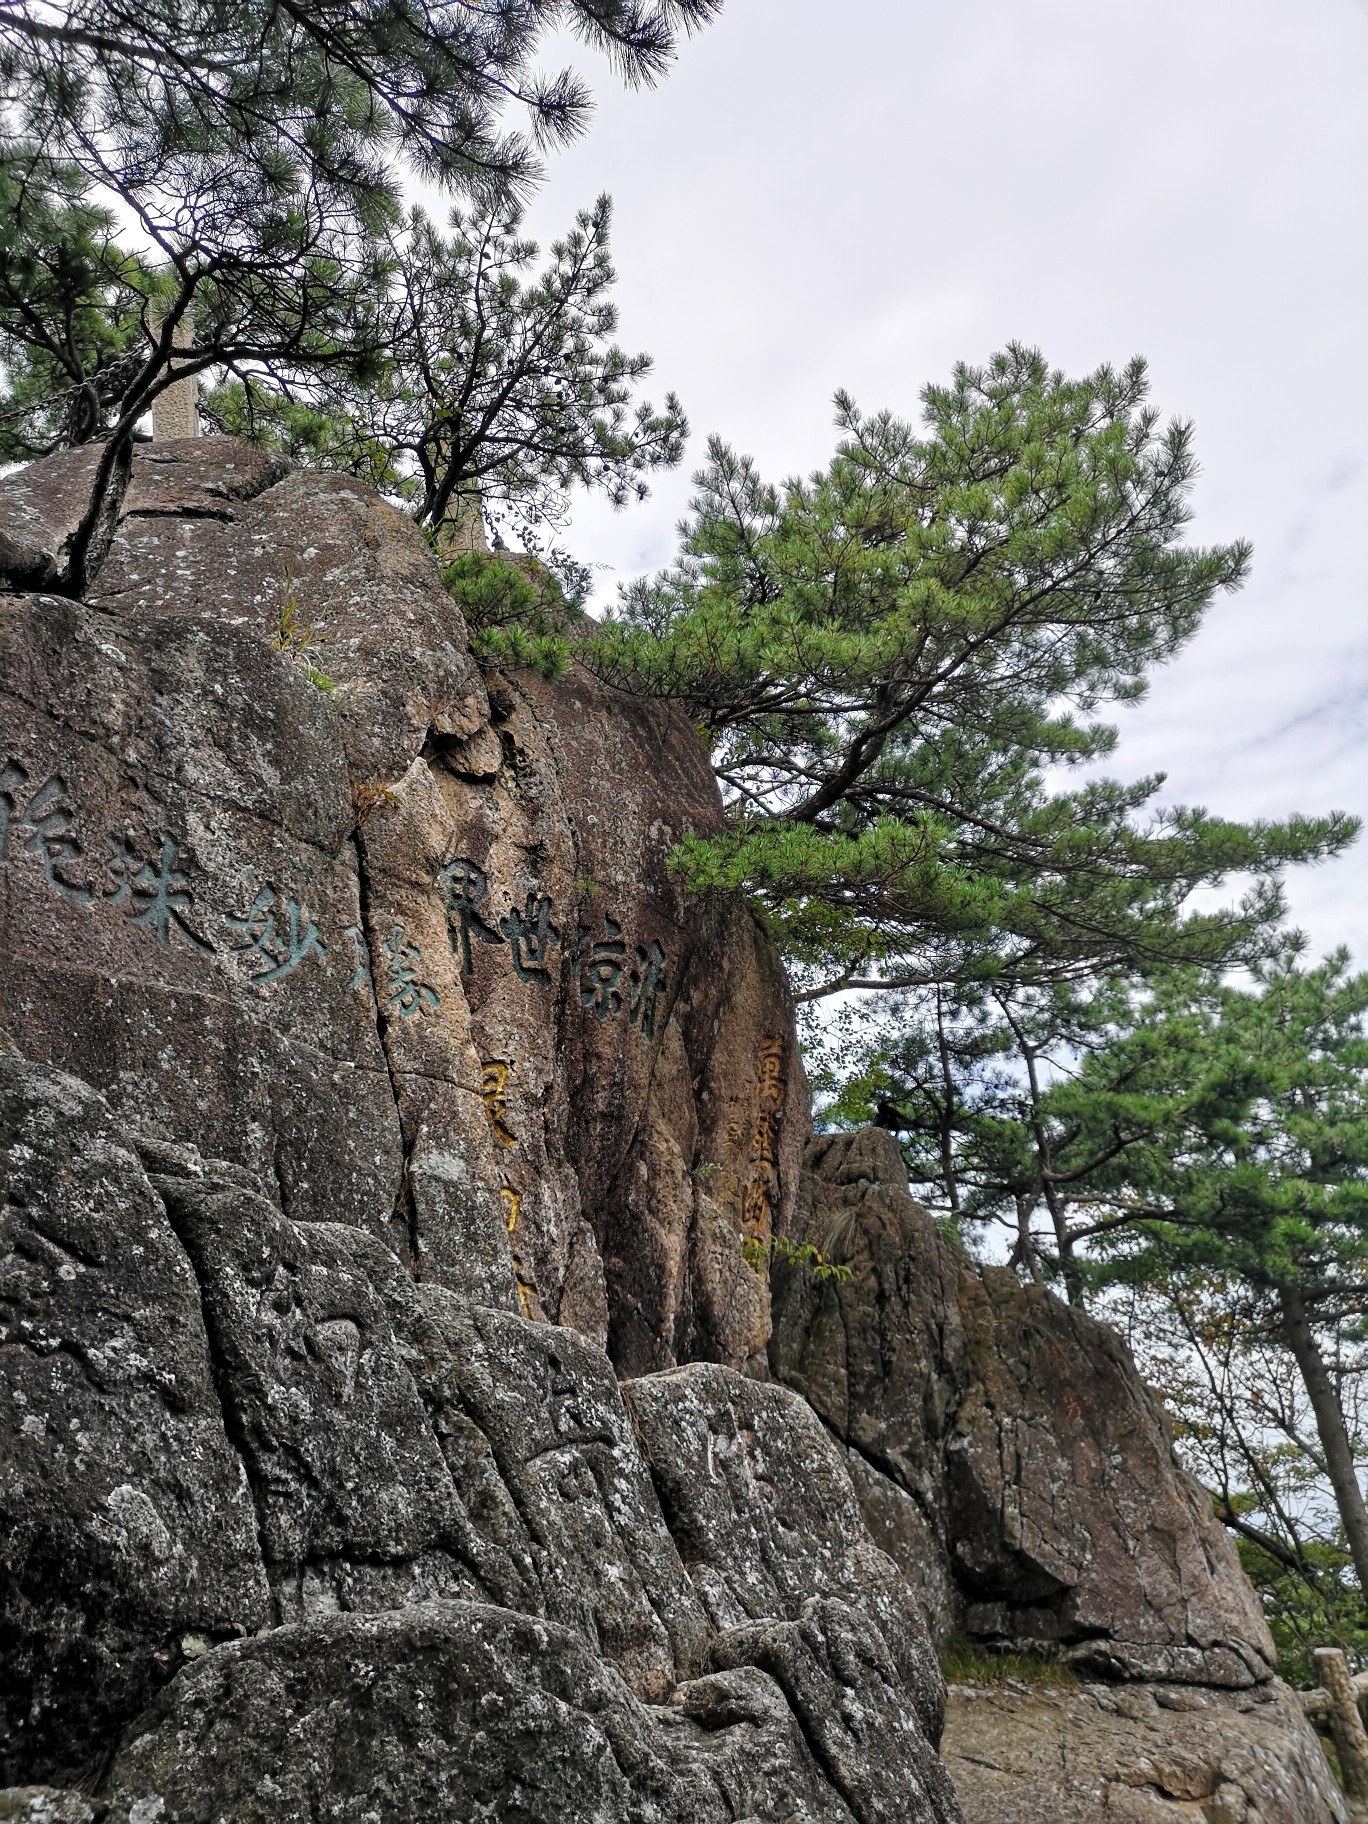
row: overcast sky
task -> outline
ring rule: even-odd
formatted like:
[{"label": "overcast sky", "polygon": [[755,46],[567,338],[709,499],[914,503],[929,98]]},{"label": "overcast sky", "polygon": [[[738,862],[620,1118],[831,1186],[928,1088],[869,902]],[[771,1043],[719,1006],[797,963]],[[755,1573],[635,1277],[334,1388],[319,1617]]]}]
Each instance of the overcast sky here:
[{"label": "overcast sky", "polygon": [[[1156,679],[1146,703],[1122,713],[1117,773],[1168,772],[1167,797],[1247,818],[1337,808],[1368,814],[1368,408],[1364,344],[1368,306],[1368,0],[727,0],[720,20],[687,45],[657,91],[626,95],[594,68],[599,110],[587,137],[555,158],[529,216],[544,243],[602,189],[613,194],[622,342],[657,359],[649,394],[680,393],[694,432],[685,466],[625,513],[581,502],[567,542],[580,558],[605,565],[604,584],[667,563],[706,435],[717,430],[776,479],[824,463],[833,448],[830,395],[844,385],[863,407],[916,415],[920,387],[1019,338],[1071,373],[1144,354],[1162,410],[1194,419],[1202,468],[1192,537],[1207,543],[1245,534],[1255,542],[1254,578],[1239,596],[1220,601],[1195,643]],[[1345,941],[1368,967],[1368,835],[1347,858],[1291,880],[1292,911],[1320,949]]]}]

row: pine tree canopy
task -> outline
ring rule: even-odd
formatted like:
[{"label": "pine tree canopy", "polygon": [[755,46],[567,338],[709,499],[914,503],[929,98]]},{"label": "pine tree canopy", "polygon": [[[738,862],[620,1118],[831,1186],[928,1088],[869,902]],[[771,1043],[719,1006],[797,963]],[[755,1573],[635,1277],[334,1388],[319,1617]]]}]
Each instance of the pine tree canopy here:
[{"label": "pine tree canopy", "polygon": [[[924,393],[925,434],[887,414],[867,419],[839,395],[840,447],[826,471],[775,488],[720,442],[712,443],[675,568],[630,590],[585,660],[615,683],[679,701],[707,739],[730,814],[723,839],[685,843],[679,862],[695,885],[742,887],[764,906],[807,995],[942,982],[1049,983],[1111,970],[1226,961],[1280,916],[1279,870],[1344,848],[1358,826],[1342,815],[1249,825],[1155,803],[1162,775],[1124,784],[1094,777],[1065,790],[1066,773],[1109,754],[1116,732],[1096,712],[1142,695],[1152,669],[1180,652],[1215,596],[1242,583],[1251,555],[1243,543],[1206,549],[1182,544],[1195,465],[1189,425],[1158,422],[1142,362],[1069,380],[1031,350],[1016,346]],[[1194,913],[1190,895],[1240,874],[1253,879],[1239,906]]]},{"label": "pine tree canopy", "polygon": [[388,261],[378,310],[385,322],[384,350],[373,374],[288,359],[237,367],[241,376],[210,398],[208,410],[221,429],[279,446],[299,461],[356,472],[382,491],[406,501],[420,524],[441,528],[475,490],[486,510],[507,509],[524,538],[560,521],[571,485],[602,491],[616,506],[645,495],[647,473],[679,461],[688,424],[676,398],[667,394],[663,413],[641,401],[631,408],[633,388],[653,365],[645,354],[628,355],[611,340],[617,324],[609,246],[611,202],[603,195],[553,247],[544,272],[527,278],[538,247],[519,236],[520,212],[503,204],[469,214],[453,212],[448,236],[417,209],[387,237]]},{"label": "pine tree canopy", "polygon": [[[404,169],[504,209],[537,176],[539,150],[576,135],[587,119],[589,92],[573,74],[537,76],[534,59],[549,31],[565,26],[605,53],[628,82],[652,82],[669,62],[679,35],[707,22],[721,0],[388,0],[251,0],[15,0],[0,7],[0,149],[6,218],[0,229],[0,360],[10,381],[0,412],[10,451],[36,453],[60,434],[105,442],[86,515],[72,537],[57,588],[80,595],[110,539],[138,421],[174,380],[218,367],[250,373],[327,368],[355,387],[375,380],[385,339],[382,316]],[[620,447],[671,435],[666,427],[617,436],[609,398],[595,459],[632,467]],[[158,281],[152,294],[109,238],[111,204]],[[24,290],[37,271],[50,281],[46,299]],[[92,339],[91,308],[110,325]]]},{"label": "pine tree canopy", "polygon": [[107,428],[109,414],[139,366],[143,311],[156,282],[147,267],[117,246],[113,212],[93,201],[80,174],[69,168],[49,168],[41,173],[19,167],[0,153],[0,336],[7,383],[0,406],[0,461],[24,460],[91,440]]},{"label": "pine tree canopy", "polygon": [[[245,183],[253,197],[313,194],[327,207],[356,207],[378,192],[393,196],[396,152],[429,177],[462,185],[522,186],[535,177],[537,149],[581,132],[591,105],[586,85],[570,72],[539,76],[534,59],[547,33],[564,26],[608,55],[626,81],[651,82],[664,72],[680,34],[703,24],[719,10],[718,0],[440,0],[98,0],[10,0],[0,11],[0,88],[7,118],[48,155],[75,163],[141,212],[182,205],[202,210],[218,194],[212,218],[222,232]],[[504,115],[522,109],[527,125],[509,131]]]},{"label": "pine tree canopy", "polygon": [[263,244],[225,260],[182,249],[164,263],[130,253],[116,235],[116,219],[82,171],[37,157],[30,146],[0,147],[0,353],[4,382],[0,397],[0,460],[27,460],[60,447],[125,436],[165,388],[184,375],[266,361],[343,367],[356,384],[374,372],[386,335],[381,319],[388,268],[382,241],[358,242],[340,259],[325,250]]},{"label": "pine tree canopy", "polygon": [[1239,1279],[1259,1294],[1292,1288],[1319,1322],[1368,1313],[1368,973],[1352,974],[1345,950],[1305,969],[1296,948],[1256,968],[1253,989],[1179,978],[1146,1003],[1131,1025],[1052,1094],[1055,1114],[1073,1125],[1085,1145],[1125,1120],[1127,1097],[1147,1100],[1152,1130],[1144,1142],[1128,1146],[1093,1176],[1093,1197],[1109,1200],[1120,1220],[1101,1237],[1106,1277],[1147,1284],[1188,1268]]},{"label": "pine tree canopy", "polygon": [[1253,965],[1251,987],[1236,986],[1211,971],[1163,971],[1150,981],[927,990],[900,998],[900,1030],[848,1075],[832,1112],[847,1119],[876,1118],[902,1135],[913,1184],[958,1223],[998,1222],[1015,1235],[1014,1262],[1033,1276],[1060,1277],[1075,1296],[1090,1282],[1156,1286],[1185,1271],[1240,1281],[1257,1297],[1290,1284],[1330,1320],[1368,1307],[1368,974],[1352,975],[1344,951],[1309,969],[1302,966],[1300,940],[1284,939],[1282,950]]},{"label": "pine tree canopy", "polygon": [[1039,1114],[1093,1160],[1071,1193],[1087,1210],[1088,1277],[1131,1286],[1142,1297],[1192,1306],[1194,1289],[1239,1323],[1235,1347],[1277,1346],[1296,1366],[1316,1427],[1319,1467],[1331,1486],[1361,1589],[1368,1589],[1368,1519],[1336,1357],[1345,1341],[1362,1344],[1368,1312],[1368,974],[1352,975],[1343,950],[1310,970],[1301,966],[1298,942],[1256,970],[1252,991],[1209,980],[1170,980],[1044,1098]]}]

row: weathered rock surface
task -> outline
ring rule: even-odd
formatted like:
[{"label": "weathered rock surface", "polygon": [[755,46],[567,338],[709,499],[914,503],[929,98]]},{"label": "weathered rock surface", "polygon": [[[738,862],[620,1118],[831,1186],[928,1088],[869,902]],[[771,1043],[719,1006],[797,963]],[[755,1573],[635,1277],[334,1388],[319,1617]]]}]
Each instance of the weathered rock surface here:
[{"label": "weathered rock surface", "polygon": [[967,1688],[952,1690],[943,1748],[968,1824],[1093,1824],[1109,1818],[1142,1824],[1199,1817],[1209,1824],[1328,1824],[1338,1802],[1322,1753],[1295,1700],[1272,1675],[1273,1650],[1260,1609],[1205,1495],[1176,1465],[1164,1416],[1114,1331],[1004,1271],[978,1272],[941,1240],[932,1221],[907,1193],[905,1172],[892,1136],[872,1130],[814,1141],[798,1221],[800,1235],[836,1249],[853,1269],[849,1281],[820,1283],[791,1269],[776,1269],[771,1359],[776,1376],[805,1395],[841,1444],[872,1537],[904,1570],[935,1636],[959,1629],[988,1647],[1043,1648],[1115,1683],[1076,1690]]},{"label": "weathered rock surface", "polygon": [[951,1687],[943,1749],[970,1824],[1184,1824],[1327,1824],[1346,1815],[1327,1765],[1293,1695],[1275,1681],[1242,1693],[1180,1686],[1143,1686],[1016,1690],[979,1686]]},{"label": "weathered rock surface", "polygon": [[134,1824],[154,1814],[168,1824],[216,1824],[297,1818],[351,1824],[380,1817],[462,1820],[486,1817],[526,1824],[687,1824],[711,1818],[807,1819],[846,1824],[855,1816],[832,1790],[775,1684],[762,1673],[685,1684],[668,1710],[646,1706],[574,1635],[548,1622],[473,1604],[429,1603],[385,1613],[280,1629],[264,1639],[221,1650],[175,1683],[128,1734],[102,1795],[109,1824]]},{"label": "weathered rock surface", "polygon": [[[757,924],[734,902],[686,900],[667,862],[681,834],[718,828],[720,805],[705,753],[682,716],[609,693],[580,667],[559,684],[478,675],[462,624],[415,529],[365,488],[219,439],[140,450],[113,542],[84,604],[48,595],[95,453],[60,455],[0,481],[0,1779],[0,1817],[50,1824],[263,1820],[661,1819],[662,1824],[953,1824],[961,1812],[937,1749],[944,1697],[928,1634],[959,1626],[988,1644],[1046,1643],[1112,1683],[1069,1695],[956,1695],[949,1739],[969,1821],[1203,1816],[1209,1824],[1326,1824],[1326,1790],[1314,1738],[1269,1675],[1270,1641],[1228,1542],[1174,1462],[1160,1412],[1110,1331],[1003,1274],[979,1275],[938,1241],[885,1135],[819,1141],[803,1174],[809,1110],[783,973]],[[841,1287],[779,1268],[773,1287],[744,1263],[742,1241],[838,1226],[855,1275]]]},{"label": "weathered rock surface", "polygon": [[[158,1140],[131,1141],[100,1097],[62,1072],[0,1057],[5,1253],[0,1266],[0,1354],[10,1401],[0,1412],[5,1769],[12,1783],[82,1781],[100,1819],[357,1818],[519,1818],[927,1820],[952,1824],[958,1809],[936,1752],[941,1686],[910,1590],[869,1538],[839,1455],[804,1402],[712,1364],[636,1381],[630,1414],[606,1354],[575,1330],[472,1304],[420,1280],[376,1236],[344,1224],[292,1222],[243,1168]],[[750,1511],[746,1489],[758,1482],[775,1492]]]},{"label": "weathered rock surface", "polygon": [[94,1808],[80,1793],[43,1787],[23,1787],[0,1791],[0,1819],[6,1824],[94,1824],[96,1813]]},{"label": "weathered rock surface", "polygon": [[118,1728],[180,1660],[182,1637],[210,1640],[258,1628],[270,1615],[251,1492],[222,1422],[194,1274],[133,1152],[98,1097],[72,1079],[0,1055],[0,1144],[4,1169],[0,1228],[0,1780],[15,1781],[34,1769],[69,1776],[96,1762]]},{"label": "weathered rock surface", "polygon": [[905,1176],[893,1137],[873,1129],[813,1143],[809,1187],[799,1224],[814,1238],[837,1226],[853,1277],[825,1285],[792,1271],[776,1273],[775,1373],[804,1395],[863,1465],[857,1477],[874,1536],[924,1586],[928,1612],[988,1643],[1059,1648],[1083,1667],[1115,1677],[1246,1687],[1269,1677],[1274,1652],[1260,1610],[1204,1494],[1177,1466],[1163,1415],[1113,1330],[1003,1270],[979,1273],[941,1241],[931,1220],[907,1194]]}]

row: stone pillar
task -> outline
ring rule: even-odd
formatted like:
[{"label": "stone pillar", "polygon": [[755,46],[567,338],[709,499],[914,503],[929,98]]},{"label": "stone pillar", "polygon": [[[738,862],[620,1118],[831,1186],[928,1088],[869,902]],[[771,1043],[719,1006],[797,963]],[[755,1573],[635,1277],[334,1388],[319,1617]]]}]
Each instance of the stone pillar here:
[{"label": "stone pillar", "polygon": [[[198,376],[193,375],[175,382],[156,398],[152,407],[154,441],[161,441],[172,438],[197,438],[200,434],[198,407]],[[174,330],[174,346],[185,349],[193,344],[194,329],[192,312],[188,308],[182,315]]]},{"label": "stone pillar", "polygon": [[484,524],[481,496],[477,488],[456,494],[438,536],[438,544],[442,555],[448,562],[459,555],[471,552],[487,554],[489,550]]},{"label": "stone pillar", "polygon": [[1351,1821],[1368,1820],[1368,1735],[1359,1712],[1354,1685],[1344,1652],[1337,1648],[1316,1648],[1314,1657],[1320,1681],[1329,1698],[1328,1715],[1340,1765],[1341,1777]]}]

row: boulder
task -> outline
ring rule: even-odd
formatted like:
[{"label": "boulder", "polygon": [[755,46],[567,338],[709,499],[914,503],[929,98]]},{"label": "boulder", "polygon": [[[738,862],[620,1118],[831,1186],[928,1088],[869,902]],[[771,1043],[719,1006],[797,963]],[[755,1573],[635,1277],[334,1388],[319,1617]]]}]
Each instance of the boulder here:
[{"label": "boulder", "polygon": [[551,1623],[481,1605],[433,1602],[367,1617],[339,1616],[218,1651],[165,1693],[126,1737],[100,1795],[107,1824],[220,1824],[275,1824],[284,1817],[353,1824],[381,1817],[455,1823],[485,1816],[522,1824],[683,1824],[740,1817],[847,1824],[856,1816],[831,1789],[777,1688],[763,1673],[683,1687],[666,1710],[644,1706],[577,1636]]},{"label": "boulder", "polygon": [[[630,1409],[604,1350],[574,1329],[460,1299],[358,1226],[290,1220],[247,1169],[177,1143],[129,1134],[99,1095],[64,1073],[0,1057],[0,1133],[5,1190],[0,1488],[6,1524],[0,1571],[10,1815],[122,1821],[243,1818],[431,1819],[593,1817],[727,1824],[736,1818],[956,1824],[959,1809],[936,1753],[942,1690],[911,1591],[869,1538],[840,1456],[801,1400],[712,1363],[634,1381]],[[745,1506],[752,1481],[775,1491],[754,1513]]]},{"label": "boulder", "polygon": [[97,1767],[116,1732],[195,1649],[263,1626],[271,1610],[251,1489],[225,1424],[195,1276],[133,1149],[99,1097],[73,1078],[0,1055],[0,1654],[0,1779],[75,1778]]},{"label": "boulder", "polygon": [[943,1749],[969,1824],[1333,1824],[1343,1824],[1345,1805],[1293,1693],[1275,1682],[1242,1692],[1157,1685],[1118,1688],[1094,1683],[1074,1689],[957,1685],[949,1692]]},{"label": "boulder", "polygon": [[[759,1665],[777,1681],[858,1818],[891,1819],[952,1804],[944,1771],[932,1750],[942,1728],[942,1687],[925,1626],[908,1583],[869,1538],[841,1455],[806,1404],[791,1393],[718,1368],[694,1365],[629,1383],[624,1393],[674,1540],[718,1635],[711,1648],[713,1663],[730,1668]],[[873,1739],[882,1745],[877,1763],[867,1757]],[[843,1689],[833,1706],[832,1669]]]},{"label": "boulder", "polygon": [[[65,1824],[237,1819],[625,1818],[697,1824],[953,1824],[962,1814],[937,1749],[944,1696],[930,1640],[957,1627],[987,1646],[1042,1647],[1106,1682],[1067,1694],[957,1695],[952,1760],[970,1819],[1043,1815],[1055,1766],[1059,1817],[1201,1815],[1211,1824],[1328,1816],[1314,1738],[1275,1680],[1259,1607],[1119,1339],[1086,1315],[956,1255],[913,1201],[889,1135],[809,1139],[809,1107],[787,985],[766,934],[736,898],[687,896],[669,863],[680,837],[722,827],[707,754],[682,713],[611,692],[577,661],[562,680],[480,674],[425,540],[372,490],[221,438],[143,447],[86,601],[52,594],[96,452],[65,452],[0,480],[0,1435],[1,1816]],[[747,1264],[778,1233],[836,1245],[853,1267],[845,1284]],[[1261,1743],[1285,1770],[1259,1794]]]}]

